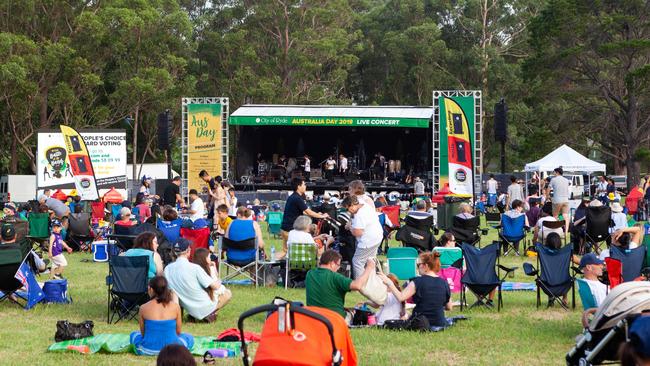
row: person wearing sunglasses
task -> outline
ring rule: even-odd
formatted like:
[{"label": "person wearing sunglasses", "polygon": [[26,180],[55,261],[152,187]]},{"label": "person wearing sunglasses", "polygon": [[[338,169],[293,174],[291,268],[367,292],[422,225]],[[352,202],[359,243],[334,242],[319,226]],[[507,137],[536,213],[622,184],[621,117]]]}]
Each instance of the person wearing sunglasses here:
[{"label": "person wearing sunglasses", "polygon": [[437,275],[441,268],[440,259],[440,253],[436,252],[426,252],[419,255],[416,263],[420,276],[412,279],[409,283],[406,288],[400,291],[390,279],[382,273],[378,274],[391,293],[400,301],[405,301],[411,297],[416,305],[413,311],[413,316],[418,315],[423,315],[428,319],[431,327],[446,327],[450,324],[446,318],[444,311],[452,309],[451,294],[448,282]]}]

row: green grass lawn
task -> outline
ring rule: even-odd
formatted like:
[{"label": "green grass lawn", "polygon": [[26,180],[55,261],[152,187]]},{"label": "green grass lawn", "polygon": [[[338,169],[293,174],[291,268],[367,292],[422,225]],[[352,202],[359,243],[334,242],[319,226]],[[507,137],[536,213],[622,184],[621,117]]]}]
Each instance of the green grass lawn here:
[{"label": "green grass lawn", "polygon": [[[360,365],[558,365],[564,363],[564,355],[573,346],[575,336],[581,332],[580,318],[581,306],[576,292],[577,310],[568,312],[556,307],[535,309],[535,292],[504,292],[504,308],[500,311],[479,309],[462,312],[471,319],[461,322],[445,332],[427,334],[389,331],[378,329],[351,329]],[[28,312],[6,301],[0,304],[0,338],[2,342],[0,349],[0,365],[155,365],[155,358],[121,354],[103,354],[83,355],[68,353],[46,353],[47,347],[53,343],[57,320],[67,319],[73,322],[93,319],[96,333],[128,333],[139,328],[136,321],[122,321],[116,324],[106,324],[106,307],[107,297],[105,279],[108,269],[108,264],[81,261],[91,259],[91,254],[77,253],[67,256],[70,264],[65,274],[69,282],[69,292],[74,302],[68,305],[38,305]],[[246,286],[231,286],[234,300],[221,311],[216,324],[183,324],[183,331],[198,336],[215,336],[225,329],[235,327],[239,315],[247,309],[270,302],[275,295],[294,300],[305,300],[305,289],[257,288]],[[261,331],[263,316],[248,320],[246,330]],[[521,262],[535,260],[515,257],[502,258],[502,264],[521,267]],[[351,293],[346,298],[346,305],[351,306],[363,299],[358,293]],[[519,267],[511,281],[531,282]],[[226,365],[241,365],[241,359],[231,359],[217,362]],[[483,243],[488,242],[496,236],[493,229]],[[456,307],[449,315],[461,314]],[[277,246],[278,239],[267,239]],[[468,295],[470,302],[474,296]]]}]

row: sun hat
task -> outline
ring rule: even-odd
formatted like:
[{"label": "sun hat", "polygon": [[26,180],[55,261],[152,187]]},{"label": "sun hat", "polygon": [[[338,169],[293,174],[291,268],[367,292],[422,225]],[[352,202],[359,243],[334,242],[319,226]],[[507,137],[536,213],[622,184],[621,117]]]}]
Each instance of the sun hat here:
[{"label": "sun hat", "polygon": [[623,212],[623,208],[619,202],[615,202],[611,203],[610,207],[612,211],[612,212],[616,212],[618,213]]}]

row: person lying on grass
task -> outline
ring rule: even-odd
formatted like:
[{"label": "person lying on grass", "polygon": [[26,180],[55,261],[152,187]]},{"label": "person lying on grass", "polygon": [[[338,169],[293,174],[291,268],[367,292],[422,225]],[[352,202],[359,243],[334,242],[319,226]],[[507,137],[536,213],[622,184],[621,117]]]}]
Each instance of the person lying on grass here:
[{"label": "person lying on grass", "polygon": [[157,276],[149,281],[148,292],[151,300],[139,307],[139,324],[140,330],[132,332],[130,336],[130,343],[134,346],[136,354],[141,355],[149,355],[153,356],[158,355],[161,349],[170,344],[179,344],[189,349],[193,347],[194,339],[191,334],[181,333],[182,321],[182,315],[180,306],[173,301],[173,295],[164,276]]},{"label": "person lying on grass", "polygon": [[445,317],[445,310],[451,310],[453,306],[451,300],[451,292],[447,281],[438,276],[441,267],[439,251],[431,253],[422,253],[419,255],[416,263],[420,276],[415,278],[409,283],[405,289],[400,291],[389,277],[382,273],[379,274],[383,282],[388,286],[389,292],[393,294],[398,301],[402,302],[412,297],[416,305],[413,310],[413,314],[424,315],[429,321],[431,327],[446,327],[451,324]]},{"label": "person lying on grass", "polygon": [[372,259],[368,259],[365,269],[361,276],[354,280],[337,273],[341,265],[341,255],[337,252],[333,250],[326,250],[321,256],[319,262],[319,268],[311,269],[307,274],[305,282],[306,290],[306,301],[308,306],[316,306],[326,308],[338,313],[345,318],[348,325],[351,320],[344,307],[345,295],[351,291],[357,291],[363,288],[366,284],[370,275],[375,269],[375,261]]}]

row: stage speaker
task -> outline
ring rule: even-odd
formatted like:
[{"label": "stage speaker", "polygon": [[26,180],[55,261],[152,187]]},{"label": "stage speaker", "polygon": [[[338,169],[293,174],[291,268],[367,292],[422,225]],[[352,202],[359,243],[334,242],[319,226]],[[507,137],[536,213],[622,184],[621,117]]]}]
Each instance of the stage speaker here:
[{"label": "stage speaker", "polygon": [[153,193],[152,191],[152,194],[156,194],[162,198],[162,197],[164,190],[172,181],[171,179],[155,179],[154,182],[154,187],[155,189]]},{"label": "stage speaker", "polygon": [[507,140],[507,112],[508,110],[505,102],[502,98],[501,101],[496,104],[495,103],[494,121],[494,126],[495,128],[494,133],[495,141],[499,141],[503,142]]},{"label": "stage speaker", "polygon": [[339,178],[334,178],[333,183],[337,185],[341,185],[345,184],[345,179]]},{"label": "stage speaker", "polygon": [[167,111],[158,115],[158,127],[157,131],[158,133],[158,148],[161,150],[168,150],[170,147],[170,143],[172,132],[172,121],[171,114],[168,109]]}]

